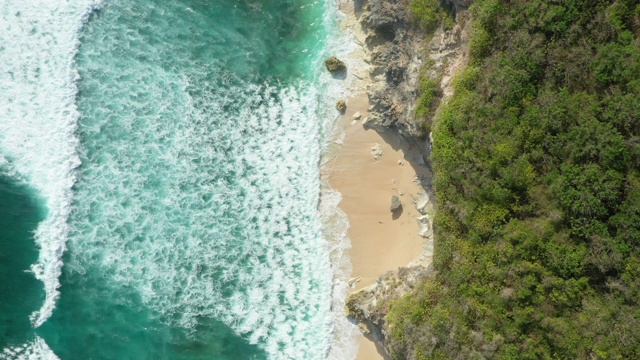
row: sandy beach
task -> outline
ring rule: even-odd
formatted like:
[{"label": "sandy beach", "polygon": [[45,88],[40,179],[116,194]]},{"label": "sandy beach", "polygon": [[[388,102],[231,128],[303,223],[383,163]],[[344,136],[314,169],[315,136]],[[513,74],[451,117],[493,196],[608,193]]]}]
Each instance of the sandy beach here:
[{"label": "sandy beach", "polygon": [[[349,255],[353,267],[351,278],[353,292],[375,283],[378,277],[386,272],[403,266],[429,263],[431,244],[418,234],[420,228],[416,218],[422,215],[415,207],[415,200],[424,192],[419,179],[431,178],[431,174],[415,144],[411,144],[391,130],[380,133],[363,125],[368,116],[369,102],[365,90],[372,83],[366,61],[367,53],[361,46],[350,55],[350,63],[356,63],[355,67],[348,69],[356,76],[349,89],[354,96],[347,99],[347,110],[338,120],[339,148],[333,158],[323,169],[323,176],[333,188],[342,194],[342,200],[338,207],[347,214],[350,225],[348,233],[351,243]],[[358,43],[364,44],[364,35],[350,3],[342,3],[341,10],[347,15],[342,27],[354,35]],[[366,360],[384,359],[373,342],[360,335],[360,349],[356,359]],[[399,197],[403,207],[394,213],[390,211],[391,199],[394,195]]]},{"label": "sandy beach", "polygon": [[[416,176],[428,176],[428,168],[417,165],[418,153],[399,136],[390,132],[383,137],[374,130],[365,130],[360,121],[353,122],[353,113],[360,112],[365,115],[368,103],[365,95],[349,99],[347,111],[340,121],[344,131],[344,140],[336,157],[327,167],[329,184],[343,195],[339,207],[347,214],[350,224],[348,235],[352,246],[349,253],[353,269],[351,279],[355,280],[351,291],[356,291],[368,285],[375,283],[378,277],[387,271],[429,260],[421,259],[425,245],[425,239],[418,234],[419,228],[416,218],[421,215],[416,209],[413,202],[423,190],[416,180]],[[376,350],[374,343],[362,337],[358,359],[383,359]],[[393,214],[390,209],[392,195],[398,196],[403,204],[402,210]]]}]

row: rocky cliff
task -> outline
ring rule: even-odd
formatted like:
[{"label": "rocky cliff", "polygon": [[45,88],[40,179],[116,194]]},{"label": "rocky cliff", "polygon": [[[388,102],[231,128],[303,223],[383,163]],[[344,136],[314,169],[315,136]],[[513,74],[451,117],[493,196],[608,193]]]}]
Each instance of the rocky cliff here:
[{"label": "rocky cliff", "polygon": [[367,92],[371,104],[370,111],[371,115],[365,125],[380,131],[392,128],[404,135],[412,135],[417,134],[417,127],[413,114],[415,106],[415,101],[418,96],[418,83],[420,70],[426,59],[424,51],[426,41],[423,32],[412,25],[410,14],[402,2],[379,0],[356,1],[356,14],[361,13],[359,19],[366,36],[365,46],[369,55],[369,61],[372,66],[370,76],[373,81]]},{"label": "rocky cliff", "polygon": [[421,72],[434,79],[441,80],[442,93],[446,97],[451,94],[451,79],[458,68],[466,62],[468,52],[465,43],[468,33],[466,26],[466,9],[472,0],[446,0],[447,5],[456,12],[456,25],[446,31],[442,26],[430,35],[420,28],[407,7],[407,1],[390,0],[356,0],[355,5],[359,20],[366,35],[365,45],[369,56],[368,60],[372,66],[370,77],[373,82],[367,92],[371,106],[370,111],[371,115],[365,125],[380,131],[392,129],[409,138],[417,138],[419,134],[418,125],[425,119],[417,119],[415,115],[416,101],[420,95]]}]

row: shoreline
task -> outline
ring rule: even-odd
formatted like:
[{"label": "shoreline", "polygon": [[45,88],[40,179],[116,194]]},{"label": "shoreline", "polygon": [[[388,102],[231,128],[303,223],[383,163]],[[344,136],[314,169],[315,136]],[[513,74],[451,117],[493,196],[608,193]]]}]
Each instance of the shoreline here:
[{"label": "shoreline", "polygon": [[[346,99],[347,110],[337,118],[334,128],[333,150],[326,153],[321,170],[322,181],[343,196],[337,207],[348,217],[349,225],[345,242],[350,242],[351,248],[346,251],[346,257],[351,263],[352,271],[348,293],[353,293],[376,283],[376,279],[388,271],[396,270],[400,267],[420,265],[428,266],[431,261],[432,242],[418,234],[420,227],[416,219],[422,215],[414,206],[418,198],[424,198],[425,191],[420,179],[431,179],[431,174],[416,144],[412,144],[395,131],[390,129],[380,133],[363,125],[369,115],[370,103],[366,92],[374,83],[370,75],[373,68],[369,63],[370,52],[364,46],[367,35],[362,28],[352,2],[340,2],[339,9],[345,16],[340,25],[342,30],[354,37],[357,47],[348,56],[349,71],[353,81],[346,85],[349,95]],[[382,352],[376,348],[376,344],[358,331],[357,339],[359,348],[355,359],[363,360],[385,359]],[[391,198],[394,194],[401,200],[402,208],[392,214],[390,210]]]}]

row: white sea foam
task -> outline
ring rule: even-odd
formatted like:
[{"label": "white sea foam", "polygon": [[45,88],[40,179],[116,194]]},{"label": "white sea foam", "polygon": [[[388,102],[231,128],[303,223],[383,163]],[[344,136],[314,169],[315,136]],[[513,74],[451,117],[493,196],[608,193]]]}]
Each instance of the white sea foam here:
[{"label": "white sea foam", "polygon": [[[97,267],[116,290],[124,286],[137,290],[144,304],[173,325],[195,330],[199,318],[218,319],[263,348],[272,359],[321,358],[329,346],[331,270],[327,245],[323,240],[317,205],[319,201],[319,172],[316,159],[320,156],[319,125],[313,114],[318,107],[316,90],[304,85],[282,88],[246,84],[244,89],[232,87],[216,92],[217,84],[197,83],[205,99],[190,97],[188,82],[177,74],[156,74],[151,77],[165,82],[153,96],[155,103],[167,102],[170,107],[149,109],[143,116],[137,112],[148,104],[145,98],[117,96],[117,88],[87,79],[87,87],[97,86],[102,94],[112,99],[121,99],[124,111],[117,121],[96,115],[102,109],[82,107],[88,112],[83,138],[95,140],[100,152],[82,147],[81,156],[88,159],[80,171],[71,225],[69,269],[81,272],[87,267]],[[158,69],[131,70],[147,76]]]},{"label": "white sea foam", "polygon": [[351,272],[351,263],[344,251],[350,248],[350,242],[347,236],[347,231],[349,224],[347,216],[337,207],[342,198],[340,193],[329,188],[324,188],[322,192],[320,209],[325,230],[325,237],[331,246],[330,256],[334,275],[334,281],[332,294],[333,334],[332,342],[327,356],[329,360],[354,359],[357,353],[358,345],[355,337],[358,333],[357,327],[346,319],[344,311],[345,307],[345,299],[349,291],[348,279]]},{"label": "white sea foam", "polygon": [[[51,315],[58,297],[59,278],[68,230],[66,222],[69,213],[72,188],[75,181],[74,169],[80,164],[76,154],[77,140],[74,135],[78,113],[74,102],[77,90],[75,84],[78,76],[73,59],[77,51],[79,31],[88,18],[91,11],[100,5],[100,1],[90,0],[67,2],[39,0],[27,1],[8,1],[0,3],[0,91],[0,164],[14,176],[25,180],[37,190],[45,200],[49,212],[46,220],[39,224],[35,238],[40,250],[38,262],[31,267],[35,276],[44,283],[46,298],[42,307],[31,315],[32,324],[37,328]],[[38,338],[23,349],[20,356],[45,359],[55,358],[42,339]]]},{"label": "white sea foam", "polygon": [[0,354],[0,360],[60,360],[47,345],[44,340],[36,336],[34,340],[26,344],[19,346],[4,348]]}]

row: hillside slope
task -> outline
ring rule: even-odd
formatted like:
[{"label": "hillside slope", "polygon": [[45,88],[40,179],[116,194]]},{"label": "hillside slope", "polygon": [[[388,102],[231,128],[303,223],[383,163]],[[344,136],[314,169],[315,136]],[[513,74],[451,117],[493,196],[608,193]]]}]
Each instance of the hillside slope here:
[{"label": "hillside slope", "polygon": [[[474,358],[525,359],[640,359],[640,6],[638,1],[514,1],[478,0],[469,8],[473,20],[470,43],[470,65],[454,81],[455,94],[440,108],[432,126],[437,214],[435,220],[435,277],[394,303],[387,318],[391,356],[398,359],[470,359]],[[413,4],[424,5],[435,1],[415,0]]]}]

